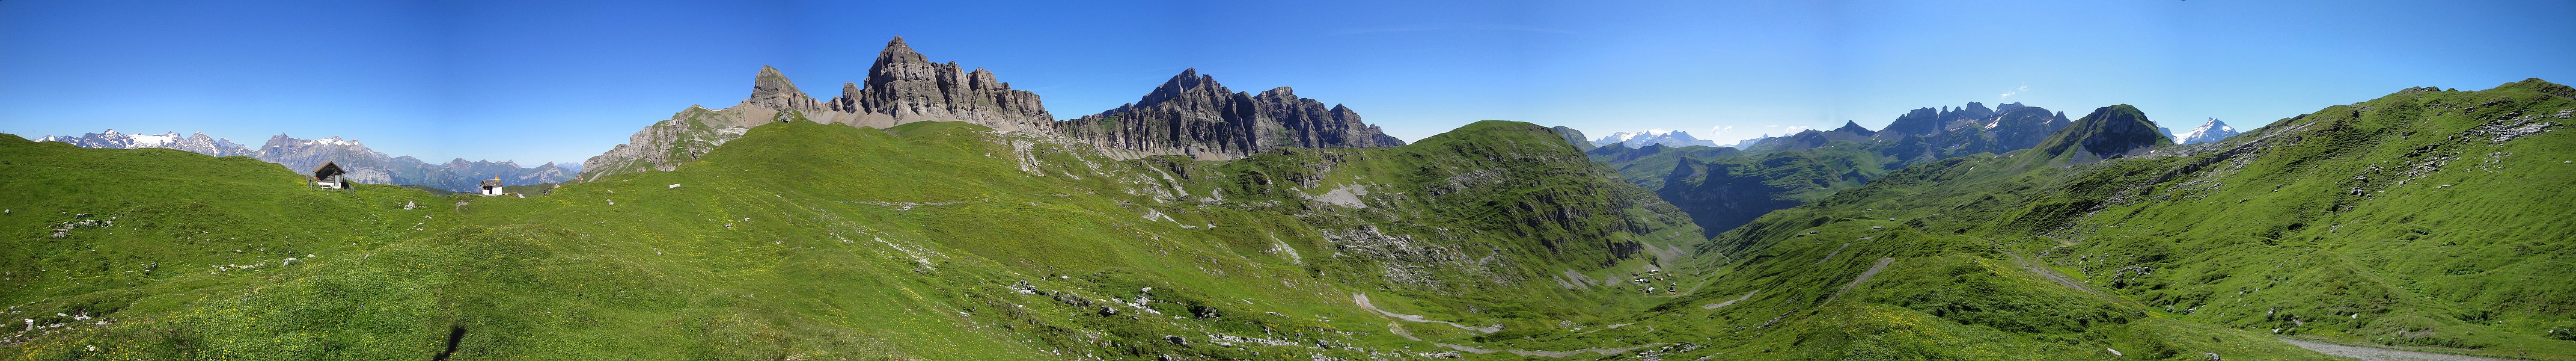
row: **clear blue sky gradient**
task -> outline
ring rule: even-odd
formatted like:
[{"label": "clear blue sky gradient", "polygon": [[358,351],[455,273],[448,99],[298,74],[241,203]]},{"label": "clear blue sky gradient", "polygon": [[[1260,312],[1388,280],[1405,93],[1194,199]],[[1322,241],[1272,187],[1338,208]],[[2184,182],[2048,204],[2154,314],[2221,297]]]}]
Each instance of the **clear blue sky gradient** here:
[{"label": "clear blue sky gradient", "polygon": [[829,98],[842,82],[856,82],[888,38],[899,35],[933,60],[989,69],[1016,88],[1035,91],[1057,117],[1071,118],[1132,102],[1173,74],[1192,66],[1241,92],[1293,85],[1304,96],[1350,106],[1397,137],[1416,140],[1479,119],[1503,119],[1572,126],[1595,134],[1660,127],[1728,141],[1793,127],[1834,127],[1849,119],[1876,129],[1911,108],[2018,101],[2080,115],[2097,107],[2132,103],[2169,127],[2187,128],[2215,116],[2245,129],[2326,106],[2370,99],[2413,85],[2479,89],[2526,78],[2576,81],[2576,1],[2381,2],[2256,0],[1680,2],[1351,1],[975,2],[348,1],[254,2],[0,0],[0,131],[25,136],[78,134],[112,128],[127,132],[204,132],[255,145],[270,134],[350,137],[391,155],[522,161],[579,161],[625,141],[631,133],[694,103],[720,108],[742,100],[759,65],[775,65],[810,93]]}]

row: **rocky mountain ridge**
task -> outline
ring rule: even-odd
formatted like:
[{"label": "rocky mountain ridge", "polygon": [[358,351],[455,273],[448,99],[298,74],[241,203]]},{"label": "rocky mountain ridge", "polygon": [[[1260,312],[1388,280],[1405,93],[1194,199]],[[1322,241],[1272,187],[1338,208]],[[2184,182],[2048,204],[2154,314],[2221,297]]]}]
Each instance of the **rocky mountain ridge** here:
[{"label": "rocky mountain ridge", "polygon": [[1184,70],[1137,101],[1101,113],[1056,123],[1064,135],[1096,144],[1118,156],[1182,155],[1205,160],[1231,159],[1282,147],[1319,148],[1400,146],[1406,143],[1383,133],[1377,126],[1365,124],[1357,113],[1339,103],[1328,108],[1320,101],[1296,96],[1290,87],[1278,87],[1255,94],[1233,91],[1191,68]]},{"label": "rocky mountain ridge", "polygon": [[1113,157],[1128,158],[1161,155],[1182,155],[1199,159],[1224,160],[1284,147],[1318,148],[1395,146],[1405,143],[1366,123],[1350,108],[1296,96],[1287,86],[1252,94],[1232,91],[1190,68],[1132,104],[1071,120],[1056,120],[1033,92],[1012,89],[986,69],[965,70],[955,62],[935,63],[896,36],[874,59],[863,82],[844,83],[839,95],[822,101],[798,89],[780,70],[765,66],[755,75],[751,94],[736,105],[716,110],[695,105],[632,135],[628,142],[582,162],[580,179],[644,171],[669,171],[765,122],[797,120],[875,128],[927,121],[956,121],[985,126],[997,131],[1067,137],[1095,144]]},{"label": "rocky mountain ridge", "polygon": [[716,110],[694,105],[630,136],[629,141],[583,162],[580,179],[594,179],[605,175],[647,171],[667,171],[743,134],[753,126],[772,121],[799,120],[864,127],[885,128],[906,123],[926,121],[956,121],[972,123],[1007,132],[1052,133],[1053,116],[1045,111],[1036,93],[1012,89],[982,68],[966,72],[956,63],[935,63],[911,48],[901,37],[894,37],[869,66],[864,88],[858,83],[844,83],[839,96],[821,101],[802,91],[779,70],[765,65],[755,74],[751,94],[736,105]]}]

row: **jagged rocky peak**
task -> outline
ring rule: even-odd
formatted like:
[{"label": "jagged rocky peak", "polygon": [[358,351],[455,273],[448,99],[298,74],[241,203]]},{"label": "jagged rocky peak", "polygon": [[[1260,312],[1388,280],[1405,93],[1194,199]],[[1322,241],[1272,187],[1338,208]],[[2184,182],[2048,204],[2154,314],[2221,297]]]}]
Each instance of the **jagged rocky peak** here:
[{"label": "jagged rocky peak", "polygon": [[1847,120],[1845,125],[1833,130],[1833,132],[1847,133],[1854,134],[1866,137],[1874,135],[1876,132],[1868,129],[1857,124],[1856,121]]},{"label": "jagged rocky peak", "polygon": [[852,121],[857,126],[885,126],[920,121],[966,121],[1006,131],[1049,131],[1054,119],[1043,107],[1037,95],[1030,92],[1010,89],[1008,84],[1000,81],[991,72],[981,68],[967,72],[954,62],[936,63],[911,48],[899,36],[892,39],[871,65],[863,88],[857,84],[845,84],[844,98],[832,100],[843,112],[867,114]]},{"label": "jagged rocky peak", "polygon": [[1118,156],[1186,155],[1201,159],[1230,159],[1282,147],[1320,148],[1396,146],[1404,142],[1383,134],[1381,128],[1364,123],[1356,112],[1343,105],[1327,106],[1321,101],[1297,96],[1290,87],[1278,87],[1256,94],[1232,91],[1191,67],[1166,81],[1136,101],[1101,113],[1056,123],[1056,127],[1064,135],[1091,142]]},{"label": "jagged rocky peak", "polygon": [[978,124],[1003,131],[1051,133],[1054,119],[1031,92],[1012,90],[986,69],[962,70],[956,63],[934,63],[896,36],[868,67],[868,77],[858,82],[845,82],[838,97],[820,101],[800,90],[777,68],[764,66],[754,77],[753,92],[739,106],[712,110],[693,106],[630,136],[629,141],[581,163],[582,179],[594,179],[613,174],[670,170],[744,134],[750,128],[764,123],[797,118],[818,122],[880,128],[921,121],[958,121]]},{"label": "jagged rocky peak", "polygon": [[1237,94],[1218,83],[1210,76],[1198,74],[1194,68],[1189,68],[1158,86],[1138,101],[1120,108],[1146,108],[1163,107],[1168,102],[1182,102],[1186,104],[1172,104],[1171,108],[1199,110],[1212,110],[1213,104],[1220,101],[1232,101]]},{"label": "jagged rocky peak", "polygon": [[809,95],[797,89],[791,81],[775,68],[770,66],[763,66],[755,76],[753,92],[742,104],[763,107],[775,110],[815,110],[824,108],[821,104]]}]

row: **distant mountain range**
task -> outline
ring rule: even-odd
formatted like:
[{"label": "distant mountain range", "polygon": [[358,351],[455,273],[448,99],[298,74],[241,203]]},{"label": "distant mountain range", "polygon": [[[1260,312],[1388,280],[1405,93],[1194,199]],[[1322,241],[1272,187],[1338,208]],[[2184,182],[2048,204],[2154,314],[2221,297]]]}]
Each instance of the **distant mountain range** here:
[{"label": "distant mountain range", "polygon": [[[1900,115],[1884,129],[1872,130],[1853,122],[1828,130],[1806,130],[1788,135],[1747,140],[1738,147],[1715,147],[1706,143],[1677,146],[1649,139],[1687,139],[1687,134],[1643,132],[1613,135],[1592,142],[1603,146],[1586,151],[1595,160],[1609,164],[1628,180],[1652,191],[1692,216],[1697,224],[1712,233],[1734,228],[1768,212],[1818,200],[1837,191],[1859,187],[1894,170],[1944,159],[1985,153],[2000,154],[2022,149],[2045,148],[2060,162],[2087,163],[2128,155],[2145,147],[2135,142],[2163,137],[2134,107],[2118,106],[2097,110],[2094,115],[2105,119],[2088,123],[2068,119],[2064,113],[2010,102],[1993,108],[1971,101],[1962,107],[1925,107]],[[2099,128],[2067,131],[2080,123]]]},{"label": "distant mountain range", "polygon": [[410,156],[395,157],[371,150],[359,142],[335,137],[316,139],[299,139],[278,133],[256,148],[200,133],[184,136],[172,132],[156,135],[122,133],[111,129],[103,132],[72,136],[45,136],[33,140],[41,142],[60,142],[88,148],[132,149],[153,148],[173,149],[221,157],[242,156],[277,164],[298,172],[308,171],[325,162],[335,162],[347,170],[351,181],[371,184],[416,185],[457,192],[475,191],[482,180],[499,177],[508,185],[529,185],[570,181],[579,168],[548,163],[533,167],[522,167],[514,162],[467,161],[460,158],[443,163],[429,163]]},{"label": "distant mountain range", "polygon": [[1659,144],[1672,147],[1703,146],[1709,146],[1714,147],[1719,145],[1713,141],[1696,138],[1684,131],[1678,131],[1655,129],[1635,132],[1622,132],[1614,133],[1592,141],[1592,146],[1607,146],[1611,144],[1621,144],[1630,148],[1642,148],[1649,144]]},{"label": "distant mountain range", "polygon": [[2214,142],[2242,133],[2216,118],[2208,118],[2207,122],[2184,133],[2178,134],[2173,133],[2171,128],[2159,128],[2163,133],[2178,144],[2189,144]]}]

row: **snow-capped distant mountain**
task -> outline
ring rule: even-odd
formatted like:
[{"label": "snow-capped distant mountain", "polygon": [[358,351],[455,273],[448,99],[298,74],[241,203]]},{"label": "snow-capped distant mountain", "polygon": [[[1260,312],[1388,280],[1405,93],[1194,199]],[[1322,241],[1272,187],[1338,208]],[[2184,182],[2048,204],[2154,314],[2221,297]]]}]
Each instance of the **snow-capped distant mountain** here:
[{"label": "snow-capped distant mountain", "polygon": [[2189,131],[2178,134],[2172,134],[2173,140],[2178,144],[2186,144],[2215,142],[2241,133],[2216,118],[2208,118],[2207,122]]},{"label": "snow-capped distant mountain", "polygon": [[183,137],[174,132],[157,135],[130,134],[109,130],[101,133],[90,133],[80,136],[46,136],[34,140],[61,142],[89,148],[135,149],[146,148],[166,148],[216,156],[245,156],[280,165],[298,172],[308,171],[325,162],[334,162],[347,170],[350,181],[361,183],[405,185],[421,185],[458,192],[474,192],[482,180],[501,177],[506,185],[527,185],[570,181],[578,173],[577,165],[563,167],[553,163],[524,168],[513,162],[468,161],[461,159],[435,165],[410,156],[394,157],[369,149],[360,142],[336,137],[316,139],[299,139],[280,134],[273,136],[257,149],[199,133]]},{"label": "snow-capped distant mountain", "polygon": [[78,137],[58,136],[46,136],[34,140],[39,142],[50,141],[68,143],[87,148],[135,149],[148,148],[161,148],[174,149],[216,156],[248,155],[251,151],[248,147],[232,142],[228,139],[214,138],[200,132],[189,136],[182,136],[175,132],[169,132],[159,135],[129,134],[110,129],[100,133],[89,133]]},{"label": "snow-capped distant mountain", "polygon": [[1611,134],[1591,142],[1596,146],[1606,146],[1610,144],[1622,144],[1630,148],[1641,148],[1649,144],[1661,144],[1672,147],[1699,146],[1719,146],[1714,141],[1704,140],[1690,136],[1687,132],[1655,129],[1636,132],[1621,132]]}]

